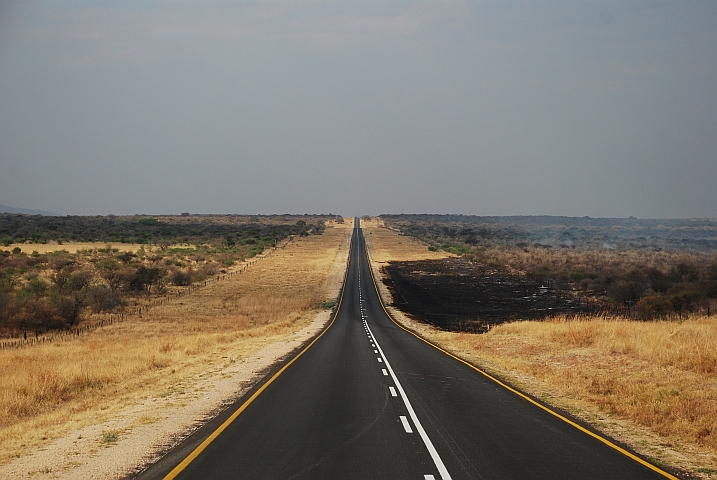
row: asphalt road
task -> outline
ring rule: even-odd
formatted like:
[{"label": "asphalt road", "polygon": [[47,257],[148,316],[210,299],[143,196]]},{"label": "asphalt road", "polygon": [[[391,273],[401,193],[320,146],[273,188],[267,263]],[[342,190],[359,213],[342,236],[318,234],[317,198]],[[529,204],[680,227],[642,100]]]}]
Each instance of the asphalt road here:
[{"label": "asphalt road", "polygon": [[358,227],[353,234],[353,245],[342,300],[334,322],[317,341],[279,374],[238,402],[222,416],[198,432],[141,475],[142,480],[166,477],[182,479],[319,479],[377,478],[400,479],[665,479],[663,475],[556,416],[400,328],[387,317],[378,298],[366,257],[362,232]]}]

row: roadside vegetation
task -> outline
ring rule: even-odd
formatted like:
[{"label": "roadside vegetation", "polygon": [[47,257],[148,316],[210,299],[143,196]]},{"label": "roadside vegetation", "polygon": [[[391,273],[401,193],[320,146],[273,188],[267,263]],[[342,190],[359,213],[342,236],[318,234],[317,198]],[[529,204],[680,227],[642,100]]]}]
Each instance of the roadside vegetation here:
[{"label": "roadside vegetation", "polygon": [[[321,234],[300,235],[243,271],[144,310],[142,315],[127,316],[124,321],[105,326],[85,335],[58,337],[53,342],[0,351],[0,369],[3,373],[0,393],[0,464],[30,454],[38,455],[37,449],[79,427],[106,421],[133,405],[152,402],[152,417],[136,420],[143,424],[161,421],[199,395],[206,396],[211,393],[196,386],[213,379],[217,381],[268,345],[285,343],[293,334],[313,321],[321,310],[332,308],[340,287],[352,227],[332,221],[312,224],[307,219],[304,232],[313,229]],[[171,289],[171,271],[205,271],[205,264],[217,269],[225,268],[222,259],[248,255],[247,250],[229,251],[230,247],[206,246],[144,250],[126,262],[119,259],[122,254],[112,250],[79,252],[77,257],[67,254],[46,256],[49,265],[42,271],[54,276],[59,272],[50,259],[70,258],[79,263],[69,276],[88,270],[92,272],[87,293],[94,284],[111,291],[110,280],[102,276],[102,262],[117,262],[118,270],[131,268],[134,274],[142,268],[162,268]],[[156,295],[157,283],[143,290],[130,290],[131,274],[115,286],[123,300]],[[131,436],[131,428],[121,434],[104,434],[95,440],[98,445],[114,445]],[[289,217],[286,232],[295,231],[297,219]],[[24,289],[28,280],[24,272],[21,285],[14,288]],[[167,265],[166,258],[184,265]],[[62,465],[69,459],[54,459]],[[7,259],[21,258],[13,253]],[[247,380],[256,373],[247,372]],[[243,243],[240,248],[256,245]],[[41,258],[30,255],[22,259]],[[153,261],[147,257],[162,257]]]},{"label": "roadside vegetation", "polygon": [[[648,321],[630,315],[606,312],[589,315],[554,315],[531,321],[518,319],[494,325],[483,334],[447,331],[428,324],[392,306],[388,307],[396,319],[424,337],[547,403],[568,411],[619,441],[624,442],[657,464],[680,468],[691,478],[713,478],[717,470],[717,323],[713,308],[708,302],[702,309],[697,305],[683,311],[682,317],[675,311],[663,316],[655,315]],[[401,234],[397,225],[387,222],[393,229],[383,228],[381,219],[366,223],[367,244],[382,295],[392,303],[391,291],[381,280],[386,274],[386,266],[392,261],[416,261],[439,254],[450,255],[446,250],[428,249],[427,244]],[[637,265],[646,258],[665,258],[664,263],[643,266],[670,270],[680,262],[692,259],[697,275],[710,275],[710,269],[700,259],[711,259],[712,252],[681,251],[660,252],[664,257],[641,256],[634,250],[623,263],[612,267],[616,273],[625,265]],[[526,247],[535,254],[556,255],[551,261],[559,258],[560,251],[531,247],[484,246],[487,252],[494,248],[503,255],[494,265],[519,272],[521,263],[500,263],[509,259],[521,259]],[[574,252],[612,261],[621,259],[615,251]],[[710,281],[709,276],[673,282],[678,285]],[[572,254],[572,249],[562,249],[565,256]]]},{"label": "roadside vegetation", "polygon": [[[122,312],[129,306],[139,304],[147,299],[172,293],[226,272],[237,263],[253,257],[289,238],[322,234],[327,216],[301,216],[261,217],[257,216],[91,217],[45,217],[37,215],[16,215],[0,214],[0,234],[7,249],[0,248],[0,337],[13,337],[42,334],[50,330],[61,330],[79,325],[88,313]],[[63,241],[108,241],[130,239],[140,245],[136,251],[121,250],[110,244],[95,243],[73,252],[63,249]],[[24,252],[36,245],[44,251]]]}]

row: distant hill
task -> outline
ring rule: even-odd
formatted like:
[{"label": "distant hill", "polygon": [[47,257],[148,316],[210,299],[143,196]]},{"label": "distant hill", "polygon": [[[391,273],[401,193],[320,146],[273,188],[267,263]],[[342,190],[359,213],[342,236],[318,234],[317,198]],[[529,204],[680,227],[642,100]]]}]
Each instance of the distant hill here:
[{"label": "distant hill", "polygon": [[58,214],[52,212],[41,210],[37,210],[11,207],[6,205],[0,204],[0,213],[15,213],[35,215],[57,216]]}]

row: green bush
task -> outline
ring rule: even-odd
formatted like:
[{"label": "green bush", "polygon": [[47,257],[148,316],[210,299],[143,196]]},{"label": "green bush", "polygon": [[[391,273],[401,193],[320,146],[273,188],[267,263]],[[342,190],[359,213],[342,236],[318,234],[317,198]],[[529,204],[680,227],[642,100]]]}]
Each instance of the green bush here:
[{"label": "green bush", "polygon": [[569,276],[570,280],[574,282],[578,282],[582,280],[584,278],[584,274],[580,271],[574,271],[569,274]]},{"label": "green bush", "polygon": [[324,310],[328,310],[336,306],[337,303],[335,299],[329,299],[331,300],[327,300],[320,302],[319,301],[318,308]]},{"label": "green bush", "polygon": [[103,432],[102,436],[101,443],[108,444],[117,442],[118,440],[119,435],[117,431],[106,431],[108,432]]},{"label": "green bush", "polygon": [[462,255],[471,251],[472,250],[468,247],[461,245],[454,245],[446,248],[444,246],[444,250],[450,253],[452,253],[456,255]]}]

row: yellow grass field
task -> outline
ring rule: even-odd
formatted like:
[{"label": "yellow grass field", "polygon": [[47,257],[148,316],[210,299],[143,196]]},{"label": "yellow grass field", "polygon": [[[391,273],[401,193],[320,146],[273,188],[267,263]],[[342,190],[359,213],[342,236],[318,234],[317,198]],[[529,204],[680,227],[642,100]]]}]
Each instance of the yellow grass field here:
[{"label": "yellow grass field", "polygon": [[456,256],[444,251],[429,251],[426,245],[412,237],[399,235],[398,233],[385,227],[383,221],[373,218],[369,220],[361,220],[360,224],[365,236],[367,246],[372,261],[380,265],[392,260],[395,261],[408,261],[426,259],[438,259]]},{"label": "yellow grass field", "polygon": [[349,220],[343,225],[329,224],[322,235],[295,238],[284,247],[257,261],[245,271],[208,285],[122,322],[100,328],[88,334],[54,343],[0,351],[0,465],[42,449],[43,446],[75,429],[107,420],[129,405],[190,391],[210,371],[216,371],[236,362],[242,362],[267,345],[278,342],[310,323],[317,315],[317,303],[338,296],[345,267],[352,225]]},{"label": "yellow grass field", "polygon": [[[112,248],[122,252],[137,252],[143,245],[139,244],[119,243],[110,243],[112,244],[98,242],[90,243],[62,243],[61,245],[54,242],[49,242],[45,244],[35,243],[12,244],[7,247],[2,247],[2,249],[12,251],[15,247],[20,248],[22,253],[29,254],[33,252],[37,252],[41,254],[64,250],[70,253],[75,253],[82,250],[92,250],[98,248],[106,248],[109,244]],[[145,248],[149,248],[149,245],[144,245]]]},{"label": "yellow grass field", "polygon": [[[655,462],[675,466],[703,479],[717,475],[717,317],[695,316],[683,321],[640,322],[619,318],[555,318],[544,321],[522,321],[500,325],[483,334],[443,332],[408,318],[396,309],[390,308],[393,315],[405,325],[431,341],[546,402],[576,415],[612,437],[629,445]],[[366,235],[375,270],[378,274],[377,263],[393,259],[416,259],[426,248],[417,243],[398,242],[405,238],[375,225],[368,225]],[[390,301],[389,291],[381,284],[381,294]]]}]

